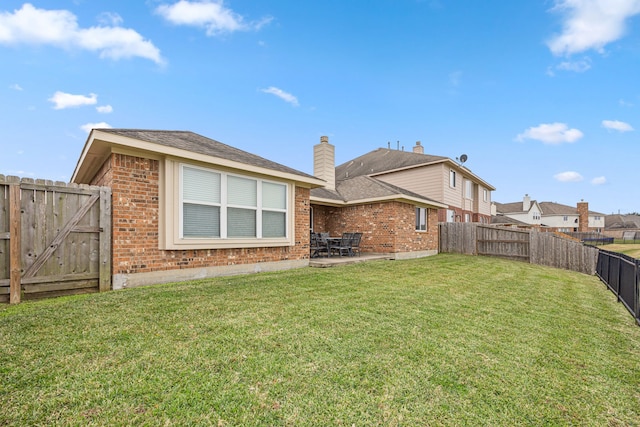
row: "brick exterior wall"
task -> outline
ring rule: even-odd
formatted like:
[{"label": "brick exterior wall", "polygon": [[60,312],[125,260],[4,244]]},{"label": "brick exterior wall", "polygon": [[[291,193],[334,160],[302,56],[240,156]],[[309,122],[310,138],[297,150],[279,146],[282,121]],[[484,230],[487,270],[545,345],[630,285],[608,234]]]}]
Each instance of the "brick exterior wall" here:
[{"label": "brick exterior wall", "polygon": [[336,207],[313,205],[314,212],[313,216],[314,220],[313,228],[315,232],[327,232],[333,236],[338,236],[345,232],[362,232],[361,251],[373,253],[393,253],[438,250],[438,218],[437,211],[433,209],[428,209],[428,231],[415,231],[415,206],[406,203],[394,202],[385,202],[359,205],[346,207]]},{"label": "brick exterior wall", "polygon": [[578,202],[577,204],[578,218],[579,216],[578,232],[589,232],[589,225],[588,221],[589,217],[589,213],[588,202]]},{"label": "brick exterior wall", "polygon": [[[464,210],[460,208],[454,207],[450,207],[449,210],[454,210],[454,222],[464,222],[467,213],[469,215],[471,222],[475,222],[479,223],[490,224],[491,222],[491,216],[477,213],[470,211]],[[439,209],[437,212],[437,217],[439,222],[447,222],[447,209]]]},{"label": "brick exterior wall", "polygon": [[309,259],[309,189],[295,187],[295,246],[259,248],[190,250],[160,250],[158,237],[159,229],[159,162],[156,160],[119,154],[112,154],[92,180],[92,184],[110,186],[112,190],[112,271],[114,275],[203,267],[225,266],[289,260]]}]

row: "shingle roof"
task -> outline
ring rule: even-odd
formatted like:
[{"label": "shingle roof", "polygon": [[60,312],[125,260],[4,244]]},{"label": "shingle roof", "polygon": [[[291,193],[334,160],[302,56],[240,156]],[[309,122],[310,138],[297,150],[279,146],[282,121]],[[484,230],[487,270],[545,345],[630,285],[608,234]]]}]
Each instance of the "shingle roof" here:
[{"label": "shingle roof", "polygon": [[[554,202],[536,202],[535,200],[531,200],[531,205],[537,203],[541,210],[541,214],[544,216],[555,215],[578,215],[577,207],[565,205]],[[523,201],[519,202],[503,203],[494,202],[497,212],[502,214],[515,213],[523,213]],[[603,214],[593,211],[589,211],[589,215],[603,215]]]},{"label": "shingle roof", "polygon": [[162,145],[220,158],[267,169],[282,172],[313,178],[313,176],[297,170],[266,159],[261,157],[189,131],[144,130],[132,129],[100,129],[100,131]]},{"label": "shingle roof", "polygon": [[407,197],[424,201],[425,204],[433,204],[437,206],[443,205],[436,201],[405,189],[379,180],[368,176],[358,176],[358,177],[342,180],[337,182],[335,191],[328,190],[324,188],[317,188],[311,189],[311,197],[315,198],[333,200],[342,202],[346,202],[380,198],[397,197]]},{"label": "shingle roof", "polygon": [[605,229],[640,229],[640,215],[626,215],[615,214],[611,215],[605,215]]},{"label": "shingle roof", "polygon": [[447,157],[428,155],[423,154],[389,149],[379,148],[340,165],[336,167],[336,181],[365,175],[369,175],[392,170],[444,161],[448,160]]},{"label": "shingle roof", "polygon": [[525,226],[530,226],[530,224],[525,223],[525,222],[514,219],[504,215],[496,215],[491,217],[491,224],[509,224]]}]

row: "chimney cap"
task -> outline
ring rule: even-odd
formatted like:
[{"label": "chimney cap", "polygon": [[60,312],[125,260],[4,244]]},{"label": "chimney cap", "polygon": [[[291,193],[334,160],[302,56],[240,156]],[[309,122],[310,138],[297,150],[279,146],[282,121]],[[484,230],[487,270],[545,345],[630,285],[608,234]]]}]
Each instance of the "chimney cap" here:
[{"label": "chimney cap", "polygon": [[328,136],[321,136],[320,138],[320,142],[323,143],[328,143]]}]

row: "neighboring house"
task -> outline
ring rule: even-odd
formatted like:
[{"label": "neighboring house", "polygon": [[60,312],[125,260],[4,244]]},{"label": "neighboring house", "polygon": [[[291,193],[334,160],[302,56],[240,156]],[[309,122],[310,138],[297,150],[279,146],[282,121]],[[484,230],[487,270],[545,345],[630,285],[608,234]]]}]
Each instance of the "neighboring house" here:
[{"label": "neighboring house", "polygon": [[94,129],[89,136],[72,177],[72,183],[109,186],[112,190],[112,288],[117,288],[245,272],[262,271],[301,267],[309,264],[309,190],[325,184],[318,178],[190,132],[104,129]]},{"label": "neighboring house", "polygon": [[437,209],[447,208],[444,204],[384,181],[364,175],[336,181],[333,162],[333,148],[324,137],[317,151],[315,177],[191,132],[113,129],[94,129],[89,135],[72,177],[72,183],[108,186],[112,188],[112,285],[114,289],[150,284],[232,274],[302,267],[309,265],[310,223],[319,231],[329,231],[333,236],[350,231],[363,233],[360,251],[384,253],[393,258],[419,257],[437,253],[438,245]]},{"label": "neighboring house", "polygon": [[[640,233],[640,215],[632,214],[623,215],[622,214],[605,215],[605,227],[604,234],[610,237],[621,239],[625,232],[633,232]],[[640,234],[636,235],[640,236]]]},{"label": "neighboring house", "polygon": [[504,203],[494,202],[492,208],[495,216],[505,216],[525,223],[534,226],[546,229],[550,231],[569,232],[601,232],[604,227],[604,214],[592,211],[589,211],[587,202],[582,201],[577,203],[576,207],[569,206],[553,202],[538,202],[525,195],[522,202]]},{"label": "neighboring house", "polygon": [[491,191],[496,190],[493,186],[474,174],[467,168],[447,157],[428,155],[424,154],[424,147],[418,141],[411,152],[381,148],[370,152],[338,166],[335,170],[335,181],[339,183],[359,177],[366,177],[395,186],[442,204],[437,211],[437,222],[472,222],[489,223],[491,218]]},{"label": "neighboring house", "polygon": [[435,254],[438,250],[438,209],[447,209],[447,205],[405,188],[393,184],[381,179],[363,174],[343,178],[340,173],[341,167],[335,168],[335,147],[328,142],[328,137],[323,136],[320,143],[314,146],[314,175],[326,181],[325,187],[312,189],[310,198],[312,213],[310,225],[312,231],[327,232],[332,235],[339,235],[344,232],[362,232],[361,250],[365,252],[384,253],[395,259],[420,257]]}]

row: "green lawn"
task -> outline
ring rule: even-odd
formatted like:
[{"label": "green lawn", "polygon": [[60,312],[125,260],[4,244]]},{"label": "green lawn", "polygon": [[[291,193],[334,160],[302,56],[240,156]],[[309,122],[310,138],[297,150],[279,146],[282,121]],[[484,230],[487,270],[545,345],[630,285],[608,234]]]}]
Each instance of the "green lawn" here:
[{"label": "green lawn", "polygon": [[0,426],[65,425],[361,426],[515,426],[519,425],[640,426],[640,327],[597,278],[575,273],[491,258],[443,254],[418,260],[372,262],[326,269],[306,269],[226,278],[24,303],[17,306],[0,306]]},{"label": "green lawn", "polygon": [[612,244],[600,246],[601,249],[604,249],[609,251],[622,253],[635,258],[640,258],[640,244],[632,243],[616,243]]}]

